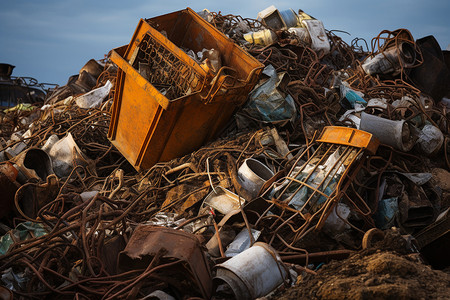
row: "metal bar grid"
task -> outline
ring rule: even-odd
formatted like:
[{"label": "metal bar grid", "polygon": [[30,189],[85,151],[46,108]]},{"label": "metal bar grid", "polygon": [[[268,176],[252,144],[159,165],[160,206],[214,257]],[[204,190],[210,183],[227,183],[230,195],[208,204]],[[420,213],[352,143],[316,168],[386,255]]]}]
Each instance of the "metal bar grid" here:
[{"label": "metal bar grid", "polygon": [[348,187],[345,183],[357,173],[361,166],[359,161],[365,148],[316,141],[309,145],[295,161],[292,167],[286,176],[274,183],[266,191],[263,196],[270,205],[259,217],[255,224],[256,227],[265,231],[268,242],[278,249],[287,248],[294,250],[297,242],[313,229],[320,229],[336,205],[340,201]]},{"label": "metal bar grid", "polygon": [[138,70],[141,63],[147,66],[147,70],[143,76],[154,86],[161,91],[165,92],[165,96],[169,99],[174,99],[197,92],[201,91],[205,81],[204,76],[200,75],[191,67],[180,59],[169,49],[165,47],[149,34],[147,32],[138,47],[139,49],[136,59],[133,63],[133,67]]}]

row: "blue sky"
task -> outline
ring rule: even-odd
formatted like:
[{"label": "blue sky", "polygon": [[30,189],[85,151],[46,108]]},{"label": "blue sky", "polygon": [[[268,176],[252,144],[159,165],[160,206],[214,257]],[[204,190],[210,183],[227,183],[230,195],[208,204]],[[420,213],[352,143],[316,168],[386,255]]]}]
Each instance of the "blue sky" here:
[{"label": "blue sky", "polygon": [[264,0],[236,1],[206,1],[202,0],[190,1],[177,0],[165,1],[112,0],[108,1],[82,0],[16,0],[3,1],[0,13],[0,62],[8,63],[16,66],[12,75],[34,77],[40,82],[48,82],[64,85],[70,75],[77,74],[80,68],[91,58],[102,59],[111,49],[128,43],[140,18],[148,18],[190,7],[197,11],[207,8],[212,11],[220,11],[224,14],[239,14],[245,17],[256,18],[258,12],[273,4],[280,10],[291,8],[296,11],[300,9],[323,21],[326,29],[348,31],[352,36],[337,33],[349,43],[355,37],[365,38],[368,43],[383,30],[392,30],[403,28],[409,29],[415,39],[433,34],[444,50],[450,45],[450,0],[384,0],[372,1],[351,0],[269,1]]}]

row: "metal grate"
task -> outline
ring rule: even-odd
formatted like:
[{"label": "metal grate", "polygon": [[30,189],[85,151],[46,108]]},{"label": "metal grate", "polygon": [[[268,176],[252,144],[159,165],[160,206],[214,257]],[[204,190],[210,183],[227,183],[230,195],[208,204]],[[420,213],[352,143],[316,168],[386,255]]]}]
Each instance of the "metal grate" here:
[{"label": "metal grate", "polygon": [[136,58],[132,64],[134,68],[156,88],[169,99],[174,99],[197,92],[201,91],[204,84],[205,78],[199,74],[191,67],[180,59],[150,35],[146,33],[138,47],[138,51]]},{"label": "metal grate", "polygon": [[[269,204],[266,210],[259,217],[255,225],[258,228],[263,229],[269,236],[269,244],[273,244],[278,248],[283,245],[288,248],[294,249],[297,242],[301,239],[313,228],[321,228],[328,217],[333,211],[345,194],[349,183],[355,177],[361,166],[364,151],[376,149],[377,141],[373,141],[367,133],[352,129],[348,129],[348,133],[344,135],[340,127],[326,127],[321,138],[309,145],[295,161],[292,167],[286,176],[275,182],[264,192],[263,197]],[[338,218],[344,219],[335,211]]]}]

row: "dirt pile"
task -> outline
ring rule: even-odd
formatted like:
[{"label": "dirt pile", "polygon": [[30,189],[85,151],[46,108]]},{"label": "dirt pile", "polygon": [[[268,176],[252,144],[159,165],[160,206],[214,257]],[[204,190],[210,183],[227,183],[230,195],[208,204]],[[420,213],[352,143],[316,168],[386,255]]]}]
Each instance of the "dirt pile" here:
[{"label": "dirt pile", "polygon": [[433,269],[419,261],[415,255],[400,255],[394,252],[386,252],[379,250],[373,253],[359,253],[343,261],[334,261],[319,269],[317,276],[309,275],[299,279],[298,285],[288,290],[277,299],[448,299],[450,292],[450,274]]}]

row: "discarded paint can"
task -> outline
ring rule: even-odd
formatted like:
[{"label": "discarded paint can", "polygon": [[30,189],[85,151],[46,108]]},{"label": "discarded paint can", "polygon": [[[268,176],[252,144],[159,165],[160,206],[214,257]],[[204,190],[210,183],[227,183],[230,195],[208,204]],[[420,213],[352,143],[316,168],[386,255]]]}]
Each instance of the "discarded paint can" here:
[{"label": "discarded paint can", "polygon": [[383,118],[362,112],[361,115],[360,129],[368,132],[373,134],[381,143],[389,145],[399,150],[406,152],[410,151],[414,145],[415,140],[412,136],[412,131],[409,124],[405,122],[405,120],[396,121]]},{"label": "discarded paint can", "polygon": [[258,13],[258,19],[266,26],[275,30],[286,29],[290,27],[296,27],[300,24],[299,19],[296,13],[292,9],[288,9],[283,11],[279,11],[273,4],[262,11]]},{"label": "discarded paint can", "polygon": [[256,32],[252,32],[248,33],[243,36],[246,41],[253,44],[265,46],[270,45],[274,43],[278,40],[277,35],[273,31],[269,29],[264,29],[266,30],[261,30]]},{"label": "discarded paint can", "polygon": [[238,181],[245,190],[248,191],[252,198],[255,198],[266,181],[270,179],[274,174],[267,166],[255,159],[250,158],[245,160],[241,166],[238,171]]},{"label": "discarded paint can", "polygon": [[411,67],[414,63],[416,59],[416,56],[414,48],[412,44],[404,42],[399,44],[398,48],[394,47],[387,49],[381,53],[379,53],[373,57],[368,57],[364,62],[362,66],[363,70],[369,75],[394,73],[398,72],[401,68],[401,66],[406,67]]},{"label": "discarded paint can", "polygon": [[203,205],[202,203],[202,208],[208,206],[216,210],[225,215],[234,210],[238,210],[242,204],[242,207],[245,203],[245,199],[218,185],[204,200]]},{"label": "discarded paint can", "polygon": [[264,296],[285,282],[289,276],[289,272],[274,249],[266,243],[256,242],[252,247],[237,255],[223,263],[216,266],[217,273],[213,281],[216,286],[224,282],[231,287],[236,299],[253,299]]},{"label": "discarded paint can", "polygon": [[295,27],[299,25],[299,19],[297,15],[294,11],[294,10],[290,8],[290,9],[282,11],[280,11],[280,13],[285,25],[287,28],[291,27]]},{"label": "discarded paint can", "polygon": [[27,144],[23,142],[19,142],[12,147],[8,147],[4,152],[4,155],[6,159],[11,159],[18,155],[27,148]]}]

